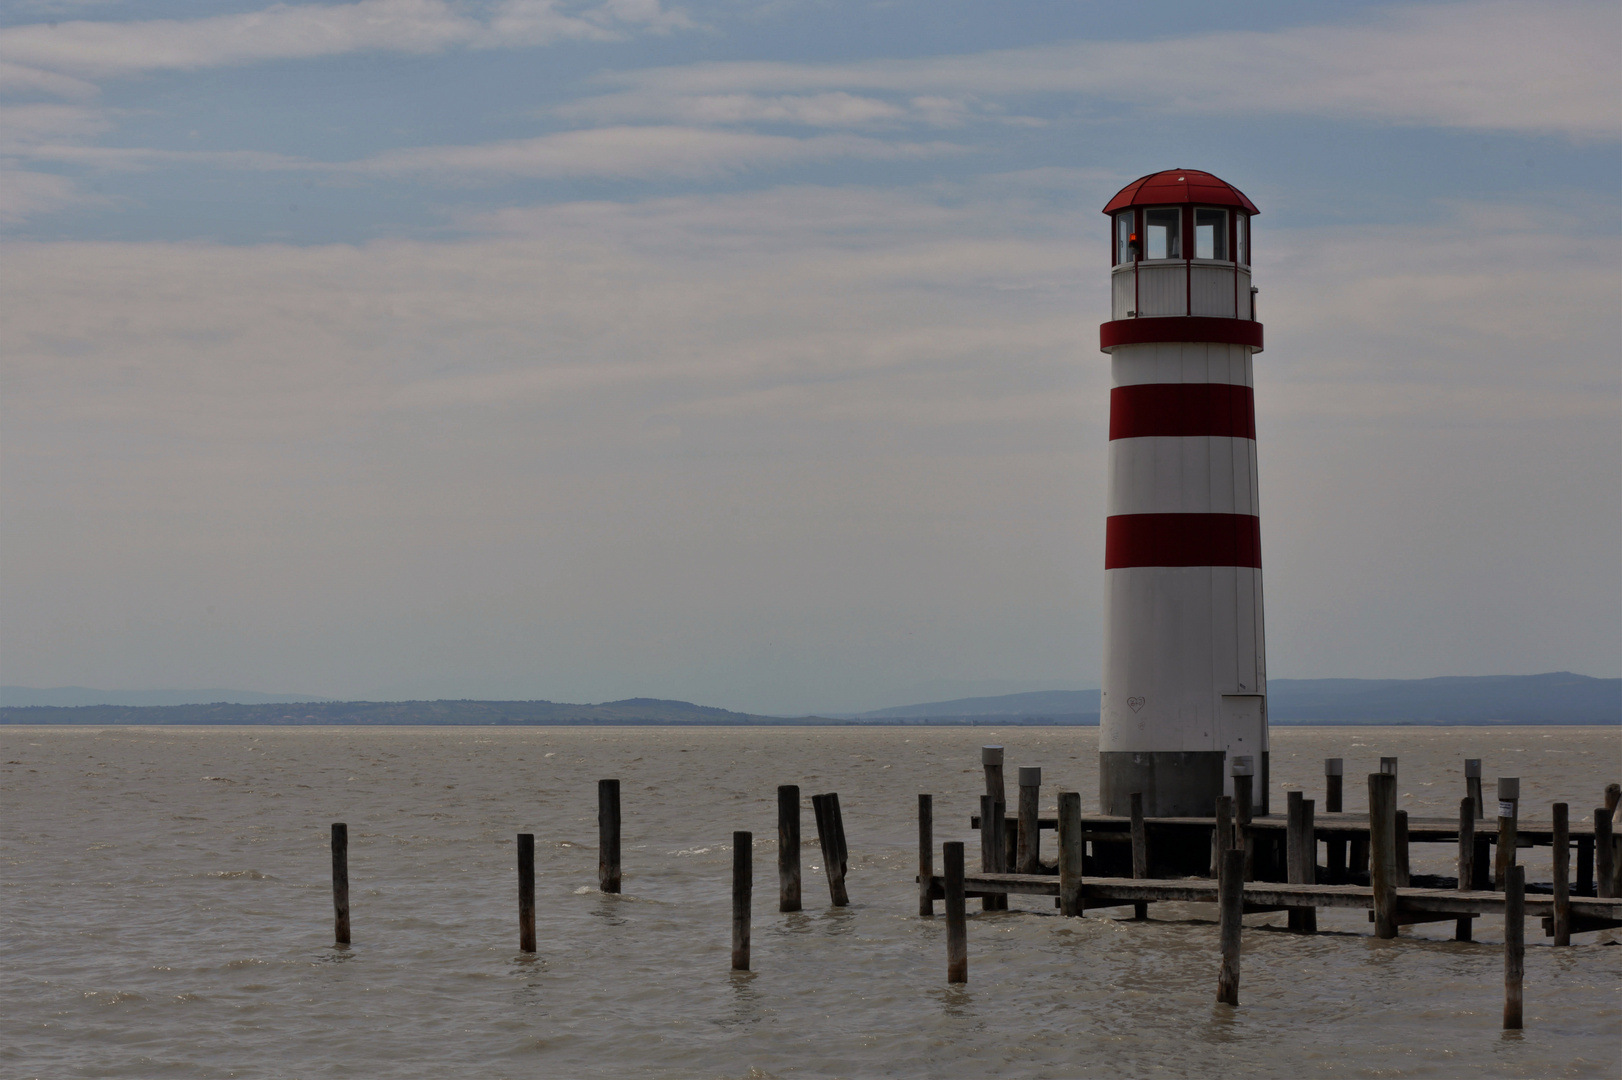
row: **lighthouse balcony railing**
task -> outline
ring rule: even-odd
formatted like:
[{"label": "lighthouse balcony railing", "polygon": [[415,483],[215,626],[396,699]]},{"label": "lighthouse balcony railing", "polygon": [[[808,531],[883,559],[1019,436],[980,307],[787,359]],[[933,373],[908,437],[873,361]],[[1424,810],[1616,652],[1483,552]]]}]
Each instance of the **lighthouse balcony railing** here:
[{"label": "lighthouse balcony railing", "polygon": [[1112,283],[1112,318],[1117,319],[1168,316],[1202,316],[1253,319],[1250,268],[1244,265],[1212,260],[1177,260],[1144,260],[1115,267]]}]

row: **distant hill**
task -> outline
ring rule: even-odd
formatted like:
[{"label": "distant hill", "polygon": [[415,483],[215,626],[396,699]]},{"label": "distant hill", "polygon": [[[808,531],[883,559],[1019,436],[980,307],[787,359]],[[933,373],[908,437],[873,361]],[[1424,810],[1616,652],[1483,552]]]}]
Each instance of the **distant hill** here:
[{"label": "distant hill", "polygon": [[163,706],[0,707],[0,724],[170,724],[193,725],[578,725],[607,724],[740,725],[748,724],[849,723],[825,718],[781,718],[742,713],[678,701],[638,698],[600,704],[563,704],[544,701],[490,701],[456,700],[386,702],[304,702],[293,704],[234,704],[218,703]]},{"label": "distant hill", "polygon": [[1520,676],[1445,677],[1417,680],[1357,680],[1353,679],[1269,680],[1268,713],[1273,723],[1546,724],[1622,724],[1622,679],[1602,679],[1565,672]]},{"label": "distant hill", "polygon": [[[1467,724],[1622,724],[1622,679],[1601,679],[1565,672],[1523,676],[1446,677],[1416,680],[1316,679],[1270,679],[1268,711],[1272,723]],[[1101,696],[1099,690],[1024,693],[899,706],[857,714],[840,714],[862,722],[1029,723],[1097,724]]]},{"label": "distant hill", "polygon": [[73,707],[104,705],[143,706],[166,706],[219,703],[246,704],[267,704],[333,700],[310,695],[285,695],[225,689],[182,690],[174,689],[143,691],[114,690],[110,691],[81,687],[64,687],[41,689],[17,686],[0,686],[0,707],[52,706]]},{"label": "distant hill", "polygon": [[[639,698],[597,704],[460,700],[388,702],[338,701],[154,704],[14,705],[9,694],[0,710],[0,724],[375,725],[841,725],[934,724],[961,725],[1096,725],[1099,721],[1099,690],[1034,692],[909,705],[838,716],[779,717],[742,713],[679,701]],[[1528,676],[1449,677],[1419,680],[1275,679],[1269,683],[1269,715],[1274,724],[1622,724],[1622,679],[1602,679],[1562,672]]]}]

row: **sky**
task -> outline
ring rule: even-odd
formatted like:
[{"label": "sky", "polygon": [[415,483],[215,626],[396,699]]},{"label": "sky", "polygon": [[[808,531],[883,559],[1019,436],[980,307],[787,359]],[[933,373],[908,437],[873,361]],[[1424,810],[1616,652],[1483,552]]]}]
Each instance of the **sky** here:
[{"label": "sky", "polygon": [[320,4],[12,0],[0,21],[0,679],[27,686],[227,687],[343,698],[677,698],[761,713],[852,711],[962,695],[1098,685],[1109,363],[1096,345],[1108,308],[1107,198],[1133,178],[1165,168],[1201,168],[1234,183],[1258,205],[1253,258],[1267,345],[1255,365],[1269,671],[1275,677],[1418,677],[1551,671],[1622,675],[1622,186],[1622,9],[1611,3],[1231,3],[399,0]]}]

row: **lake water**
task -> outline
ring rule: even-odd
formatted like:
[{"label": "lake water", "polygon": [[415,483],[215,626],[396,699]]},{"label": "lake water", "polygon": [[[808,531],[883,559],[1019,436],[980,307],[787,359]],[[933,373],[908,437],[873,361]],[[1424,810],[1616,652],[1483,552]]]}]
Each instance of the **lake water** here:
[{"label": "lake water", "polygon": [[[1005,744],[1010,782],[1018,765],[1044,766],[1044,807],[1061,787],[1083,791],[1084,810],[1096,806],[1096,728],[372,728],[2,728],[0,1073],[7,1077],[1241,1077],[1615,1076],[1622,1049],[1622,951],[1607,931],[1557,950],[1528,922],[1525,1032],[1503,1033],[1501,923],[1478,919],[1476,944],[1453,944],[1451,922],[1410,928],[1393,943],[1373,940],[1363,911],[1321,911],[1318,936],[1285,933],[1282,914],[1247,917],[1240,1008],[1214,1004],[1219,941],[1211,907],[1158,905],[1148,924],[1125,921],[1130,909],[1059,919],[1047,898],[1014,897],[1011,911],[971,915],[969,985],[945,984],[944,919],[916,916],[915,793],[935,793],[936,839],[977,841],[967,822],[982,788],[978,746]],[[1322,758],[1345,757],[1348,811],[1365,808],[1363,778],[1384,754],[1400,756],[1400,805],[1415,815],[1456,813],[1466,756],[1483,758],[1489,800],[1495,775],[1519,775],[1525,816],[1546,820],[1556,799],[1585,816],[1622,769],[1615,728],[1275,728],[1273,793],[1295,785],[1322,800]],[[776,912],[775,787],[802,785],[806,910]],[[729,972],[730,834],[740,828],[756,834],[752,974]],[[840,792],[850,852],[850,908],[829,908],[808,795]],[[624,894],[596,892],[595,780],[622,778]],[[333,947],[328,834],[331,821],[349,822],[354,946]],[[517,951],[514,833],[536,834],[539,953]],[[1415,872],[1451,872],[1451,845],[1415,846]],[[1524,853],[1532,880],[1548,880],[1547,850]]]}]

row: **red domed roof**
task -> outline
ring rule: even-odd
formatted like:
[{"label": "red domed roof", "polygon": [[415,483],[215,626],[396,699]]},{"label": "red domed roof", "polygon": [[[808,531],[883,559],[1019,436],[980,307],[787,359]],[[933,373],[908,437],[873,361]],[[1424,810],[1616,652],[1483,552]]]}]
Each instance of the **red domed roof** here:
[{"label": "red domed roof", "polygon": [[1251,214],[1260,213],[1252,202],[1238,189],[1211,174],[1195,170],[1167,170],[1139,178],[1126,186],[1112,198],[1103,211],[1107,214],[1130,206],[1195,204],[1211,206],[1237,207]]}]

